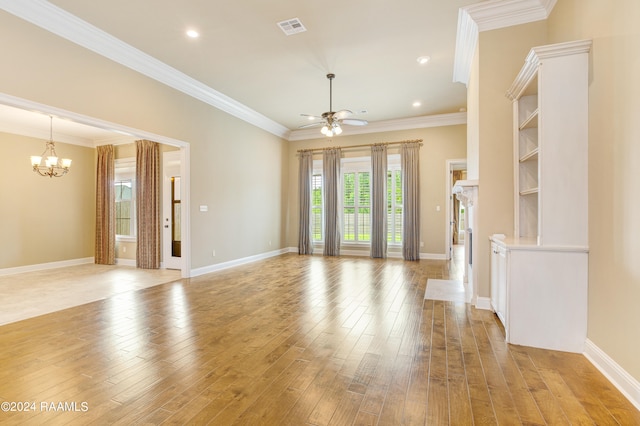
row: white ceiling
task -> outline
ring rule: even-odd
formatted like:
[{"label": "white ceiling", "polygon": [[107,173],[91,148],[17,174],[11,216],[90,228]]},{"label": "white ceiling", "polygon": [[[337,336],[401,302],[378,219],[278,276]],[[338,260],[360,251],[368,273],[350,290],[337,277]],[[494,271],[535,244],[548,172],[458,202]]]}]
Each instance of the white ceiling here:
[{"label": "white ceiling", "polygon": [[[201,0],[170,1],[164,0],[113,0],[107,1],[49,0],[55,5],[137,49],[285,127],[293,131],[308,121],[300,113],[320,115],[329,109],[329,85],[325,75],[330,72],[337,74],[333,84],[333,110],[350,109],[371,123],[457,112],[466,107],[466,87],[452,81],[458,14],[459,8],[479,2],[475,0],[355,0],[350,1],[250,0],[239,1]],[[288,36],[276,24],[291,18],[299,18],[308,31]],[[3,107],[0,111],[0,131],[21,115],[11,115]],[[105,139],[102,129],[95,135],[80,127],[76,136],[81,138]],[[190,28],[198,30],[201,36],[196,40],[185,37],[185,31]],[[428,65],[420,66],[415,59],[424,54],[432,58]],[[44,131],[48,135],[48,117],[44,116]],[[58,127],[57,119],[54,123],[54,138]],[[420,107],[411,106],[416,101],[422,102]]]}]

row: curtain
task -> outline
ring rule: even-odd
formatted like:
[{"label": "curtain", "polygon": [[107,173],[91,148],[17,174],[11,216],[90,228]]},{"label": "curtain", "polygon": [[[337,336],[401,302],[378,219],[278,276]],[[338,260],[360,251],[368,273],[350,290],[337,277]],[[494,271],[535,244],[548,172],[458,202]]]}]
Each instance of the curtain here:
[{"label": "curtain", "polygon": [[[460,223],[459,222],[459,218],[460,202],[454,194],[453,199],[453,221],[452,244],[459,244],[459,231],[458,231]],[[457,181],[462,179],[462,171],[454,170],[452,173],[452,178],[451,187]]]},{"label": "curtain", "polygon": [[114,150],[113,145],[97,146],[96,213],[95,246],[95,253],[94,258],[96,264],[104,264],[111,265],[115,264],[115,237],[116,217],[115,194],[115,167]]},{"label": "curtain", "polygon": [[313,160],[311,151],[305,151],[300,153],[299,162],[299,240],[298,244],[299,254],[313,254],[313,249],[311,222],[311,184],[313,173]]},{"label": "curtain", "polygon": [[387,254],[387,145],[373,145],[371,149],[372,173],[371,186],[371,200],[372,206],[371,215],[372,219],[371,232],[371,258],[386,258]]},{"label": "curtain", "polygon": [[419,155],[420,143],[403,143],[401,149],[401,161],[403,192],[403,258],[406,260],[419,260],[420,238],[420,205],[419,170]]},{"label": "curtain", "polygon": [[160,181],[159,143],[139,139],[136,143],[136,203],[137,237],[137,252],[136,263],[138,268],[149,269],[156,269],[160,268],[161,252]]},{"label": "curtain", "polygon": [[341,184],[340,173],[341,151],[340,147],[323,150],[323,182],[325,218],[325,229],[324,256],[339,256],[340,252],[340,212],[340,190]]}]

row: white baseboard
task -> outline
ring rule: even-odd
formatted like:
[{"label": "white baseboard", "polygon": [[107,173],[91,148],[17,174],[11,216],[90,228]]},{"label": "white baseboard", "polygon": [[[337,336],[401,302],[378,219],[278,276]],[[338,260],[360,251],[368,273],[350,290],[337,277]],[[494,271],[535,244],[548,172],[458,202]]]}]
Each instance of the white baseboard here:
[{"label": "white baseboard", "polygon": [[[352,250],[341,248],[340,253],[341,257],[342,256],[370,257],[370,251],[367,246],[366,250]],[[446,255],[444,254],[420,253],[420,260],[446,260]],[[401,249],[395,250],[387,250],[387,258],[399,259],[403,259],[403,254]],[[322,255],[323,251],[323,247],[320,245],[314,245],[314,254]],[[295,253],[299,252],[297,247],[290,247],[289,252]]]},{"label": "white baseboard", "polygon": [[90,263],[94,263],[94,257],[89,257],[87,258],[71,259],[69,260],[53,262],[38,264],[9,268],[0,269],[0,276],[10,275],[28,272],[31,272],[58,268],[78,265]]},{"label": "white baseboard", "polygon": [[[120,266],[127,266],[136,267],[137,265],[137,261],[134,259],[123,259],[117,258],[116,260],[116,264]],[[162,269],[162,264],[161,267]]]},{"label": "white baseboard", "polygon": [[640,409],[640,382],[633,377],[595,344],[587,338],[585,345],[584,355],[639,411]]},{"label": "white baseboard", "polygon": [[[190,272],[190,277],[194,277],[242,265],[273,257],[290,252],[292,248],[286,248],[277,250],[243,258],[221,263],[193,269]],[[295,252],[297,252],[297,248],[294,248]]]},{"label": "white baseboard", "polygon": [[477,309],[490,310],[492,310],[491,303],[491,299],[488,297],[483,297],[477,296],[476,299],[475,304],[474,304]]}]

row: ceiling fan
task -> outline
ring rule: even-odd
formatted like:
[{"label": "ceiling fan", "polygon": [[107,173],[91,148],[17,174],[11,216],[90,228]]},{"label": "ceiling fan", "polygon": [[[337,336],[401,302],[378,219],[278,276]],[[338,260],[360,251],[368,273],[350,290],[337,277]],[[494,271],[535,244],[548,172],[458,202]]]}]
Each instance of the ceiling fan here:
[{"label": "ceiling fan", "polygon": [[321,132],[325,135],[329,137],[334,135],[338,135],[342,133],[342,129],[341,125],[363,126],[368,124],[367,120],[352,118],[348,118],[353,115],[352,111],[344,109],[336,112],[332,111],[332,81],[335,77],[335,74],[330,73],[325,76],[329,79],[330,91],[330,100],[329,111],[324,113],[320,116],[305,114],[300,115],[312,120],[320,120],[309,124],[299,126],[299,128],[306,128],[322,126]]}]

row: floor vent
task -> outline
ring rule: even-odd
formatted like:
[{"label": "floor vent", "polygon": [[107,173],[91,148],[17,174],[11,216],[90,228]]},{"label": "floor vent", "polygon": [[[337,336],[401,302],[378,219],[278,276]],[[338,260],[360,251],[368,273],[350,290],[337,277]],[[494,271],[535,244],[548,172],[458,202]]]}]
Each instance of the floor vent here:
[{"label": "floor vent", "polygon": [[290,35],[305,32],[306,28],[304,26],[298,18],[294,18],[279,22],[278,25],[286,35]]}]

